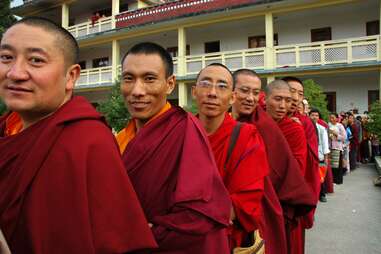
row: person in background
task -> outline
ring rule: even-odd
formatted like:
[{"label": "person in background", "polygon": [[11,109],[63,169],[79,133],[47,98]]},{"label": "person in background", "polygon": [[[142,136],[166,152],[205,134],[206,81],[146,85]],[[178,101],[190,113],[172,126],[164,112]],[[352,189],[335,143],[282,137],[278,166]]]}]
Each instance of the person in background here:
[{"label": "person in background", "polygon": [[332,112],[329,117],[330,122],[329,123],[329,128],[330,150],[330,158],[333,176],[334,183],[338,184],[342,184],[343,182],[342,162],[343,152],[344,143],[346,139],[346,131],[341,123],[337,122],[338,115]]},{"label": "person in background", "polygon": [[318,148],[319,153],[320,169],[326,172],[321,172],[321,188],[319,200],[322,202],[327,202],[326,195],[326,186],[324,183],[324,181],[327,169],[328,163],[328,157],[330,152],[329,147],[328,134],[326,128],[318,123],[320,118],[320,114],[319,110],[315,109],[311,109],[310,114],[309,112],[310,117],[316,125],[318,132],[318,136],[319,144]]}]

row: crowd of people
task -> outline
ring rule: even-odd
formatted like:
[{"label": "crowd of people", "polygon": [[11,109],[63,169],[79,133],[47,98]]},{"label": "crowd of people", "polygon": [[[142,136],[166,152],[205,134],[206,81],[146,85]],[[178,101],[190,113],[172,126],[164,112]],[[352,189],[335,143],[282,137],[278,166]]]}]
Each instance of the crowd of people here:
[{"label": "crowd of people", "polygon": [[[349,152],[344,151],[351,142],[346,130],[335,115],[331,115],[330,123],[326,125],[315,108],[306,113],[303,82],[294,77],[283,77],[263,86],[259,77],[253,70],[241,69],[233,73],[224,65],[217,63],[209,64],[198,73],[192,92],[199,113],[195,116],[168,102],[166,97],[175,89],[176,79],[171,56],[163,47],[151,42],[140,43],[132,47],[122,58],[121,93],[132,118],[114,138],[104,119],[83,97],[73,96],[73,90],[80,73],[77,43],[70,33],[46,19],[38,18],[26,18],[17,22],[4,33],[0,46],[0,96],[10,111],[0,118],[0,230],[5,235],[0,247],[14,253],[185,253],[240,253],[303,254],[305,246],[305,230],[313,227],[318,200],[324,201],[323,196],[330,184],[329,175],[331,165],[335,182],[342,182],[343,170],[357,153],[349,146]],[[348,126],[355,124],[352,116],[348,116]]]}]

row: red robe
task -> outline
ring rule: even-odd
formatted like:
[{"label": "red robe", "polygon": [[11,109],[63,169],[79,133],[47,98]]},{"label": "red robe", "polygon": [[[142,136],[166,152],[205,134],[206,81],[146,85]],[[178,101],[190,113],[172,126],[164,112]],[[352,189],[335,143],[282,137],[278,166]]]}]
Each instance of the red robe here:
[{"label": "red robe", "polygon": [[[304,177],[305,177],[307,164],[307,142],[304,129],[301,124],[295,122],[288,117],[284,117],[278,124],[288,143],[294,157],[298,161],[299,167]],[[289,232],[290,232],[289,239],[290,246],[289,247],[291,254],[304,254],[304,241],[305,243],[304,235],[305,227],[301,224],[305,222],[303,222],[303,217],[294,225],[290,225]],[[314,194],[315,204],[317,203],[317,198]],[[314,191],[313,190],[309,184],[310,191]]]},{"label": "red robe", "polygon": [[83,97],[74,97],[53,114],[15,135],[4,137],[4,127],[5,117],[0,119],[0,226],[13,254],[38,253],[76,253],[80,254],[95,253],[122,253],[135,250],[155,247],[156,245],[136,196],[124,168],[115,139],[101,117]]},{"label": "red robe", "polygon": [[307,142],[304,130],[301,124],[295,122],[287,117],[285,117],[279,121],[278,125],[287,141],[294,157],[298,163],[303,176],[305,176],[307,163]]},{"label": "red robe", "polygon": [[232,248],[241,245],[241,240],[246,237],[247,233],[260,228],[263,237],[264,225],[261,202],[262,202],[264,186],[264,179],[268,172],[268,166],[267,159],[263,142],[256,128],[252,125],[246,124],[242,124],[238,138],[229,160],[225,166],[227,153],[233,128],[238,123],[227,113],[223,122],[216,132],[209,136],[209,140],[211,144],[216,162],[221,176],[230,195],[238,222],[242,228],[235,227],[231,229],[231,234]]},{"label": "red robe", "polygon": [[224,254],[229,252],[226,230],[229,220],[231,203],[227,192],[219,176],[207,138],[197,119],[190,114],[177,107],[173,107],[142,127],[127,145],[122,157],[131,180],[149,222],[153,224],[153,233],[159,245],[159,249],[156,253],[193,253],[219,253]]},{"label": "red robe", "polygon": [[[310,189],[300,171],[299,166],[296,160],[293,156],[288,144],[277,124],[261,107],[257,107],[254,113],[248,118],[239,119],[241,120],[254,123],[263,138],[270,167],[269,175],[271,183],[282,206],[284,221],[282,221],[283,217],[279,217],[279,213],[275,212],[271,213],[267,212],[268,220],[273,222],[271,227],[267,224],[271,231],[270,239],[266,241],[266,253],[271,254],[277,254],[288,253],[288,245],[285,237],[290,235],[290,225],[295,223],[297,218],[306,214],[316,206],[316,201]],[[281,225],[282,229],[278,229]]]},{"label": "red robe", "polygon": [[[302,124],[304,129],[307,142],[307,160],[305,178],[307,182],[310,186],[314,193],[317,200],[320,195],[320,190],[321,186],[319,168],[318,145],[318,140],[317,131],[316,127],[310,118],[307,116],[299,114],[296,114],[296,117],[300,120]],[[314,211],[312,211],[306,219],[304,223],[306,228],[312,228],[313,222]]]}]

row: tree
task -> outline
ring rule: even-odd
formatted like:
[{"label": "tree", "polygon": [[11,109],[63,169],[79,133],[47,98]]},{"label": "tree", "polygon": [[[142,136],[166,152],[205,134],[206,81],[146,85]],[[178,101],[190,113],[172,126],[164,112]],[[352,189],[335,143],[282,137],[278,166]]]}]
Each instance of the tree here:
[{"label": "tree", "polygon": [[16,18],[11,14],[10,9],[10,0],[1,0],[0,3],[0,37],[1,39],[2,35],[6,29],[12,25],[16,20]]},{"label": "tree", "polygon": [[6,110],[6,107],[4,103],[0,100],[0,116],[4,114]]},{"label": "tree", "polygon": [[127,110],[125,105],[124,100],[120,92],[120,82],[116,81],[113,86],[107,100],[103,102],[101,102],[97,109],[105,116],[108,123],[115,131],[119,131],[125,127],[128,120],[129,120],[130,116]]},{"label": "tree", "polygon": [[198,109],[196,104],[194,100],[192,100],[192,104],[184,107],[184,110],[193,114],[194,115],[196,115],[198,113]]},{"label": "tree", "polygon": [[371,110],[369,113],[369,120],[367,124],[366,123],[366,128],[369,132],[378,136],[379,137],[381,137],[381,103],[379,100],[371,105]]},{"label": "tree", "polygon": [[319,110],[321,114],[321,118],[325,120],[326,121],[328,120],[329,112],[327,108],[327,105],[326,96],[323,92],[321,87],[311,79],[310,79],[303,81],[304,87],[304,94],[310,106],[310,108],[315,108]]}]

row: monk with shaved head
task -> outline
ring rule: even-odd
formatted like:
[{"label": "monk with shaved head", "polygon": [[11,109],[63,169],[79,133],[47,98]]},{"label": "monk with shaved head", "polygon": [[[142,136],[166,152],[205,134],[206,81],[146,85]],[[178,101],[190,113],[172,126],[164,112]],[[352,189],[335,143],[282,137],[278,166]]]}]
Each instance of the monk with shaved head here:
[{"label": "monk with shaved head", "polygon": [[[286,140],[277,124],[264,110],[259,103],[260,100],[261,80],[256,72],[248,69],[240,69],[233,73],[236,95],[236,99],[233,105],[233,116],[238,120],[254,124],[258,129],[264,141],[269,162],[270,168],[269,176],[271,188],[265,186],[264,211],[265,209],[266,230],[264,235],[266,242],[266,253],[271,254],[276,254],[289,253],[288,248],[291,244],[287,242],[286,235],[290,235],[288,227],[284,227],[304,215],[315,206],[313,195],[305,181],[302,175],[297,162],[292,153]],[[273,188],[281,205],[281,209],[275,209],[278,203],[272,199],[269,189]]]},{"label": "monk with shaved head", "polygon": [[157,246],[123,165],[115,139],[103,119],[83,97],[73,97],[73,90],[80,73],[80,67],[77,63],[78,45],[69,32],[48,20],[40,18],[26,18],[16,23],[3,34],[0,45],[0,96],[10,111],[0,119],[0,228],[12,254],[39,253],[121,253],[152,248]]},{"label": "monk with shaved head", "polygon": [[231,210],[231,225],[228,231],[231,249],[247,246],[252,244],[253,234],[254,230],[259,230],[262,237],[266,226],[263,217],[263,210],[262,201],[264,193],[265,183],[265,179],[268,173],[268,163],[264,145],[261,137],[258,131],[254,125],[236,122],[227,112],[231,105],[235,99],[235,94],[233,91],[233,78],[229,69],[225,66],[221,64],[215,63],[206,67],[199,72],[196,83],[192,88],[192,93],[193,97],[196,101],[198,109],[198,116],[206,131],[213,150],[214,155],[218,168],[220,174],[230,195],[232,203]]}]

